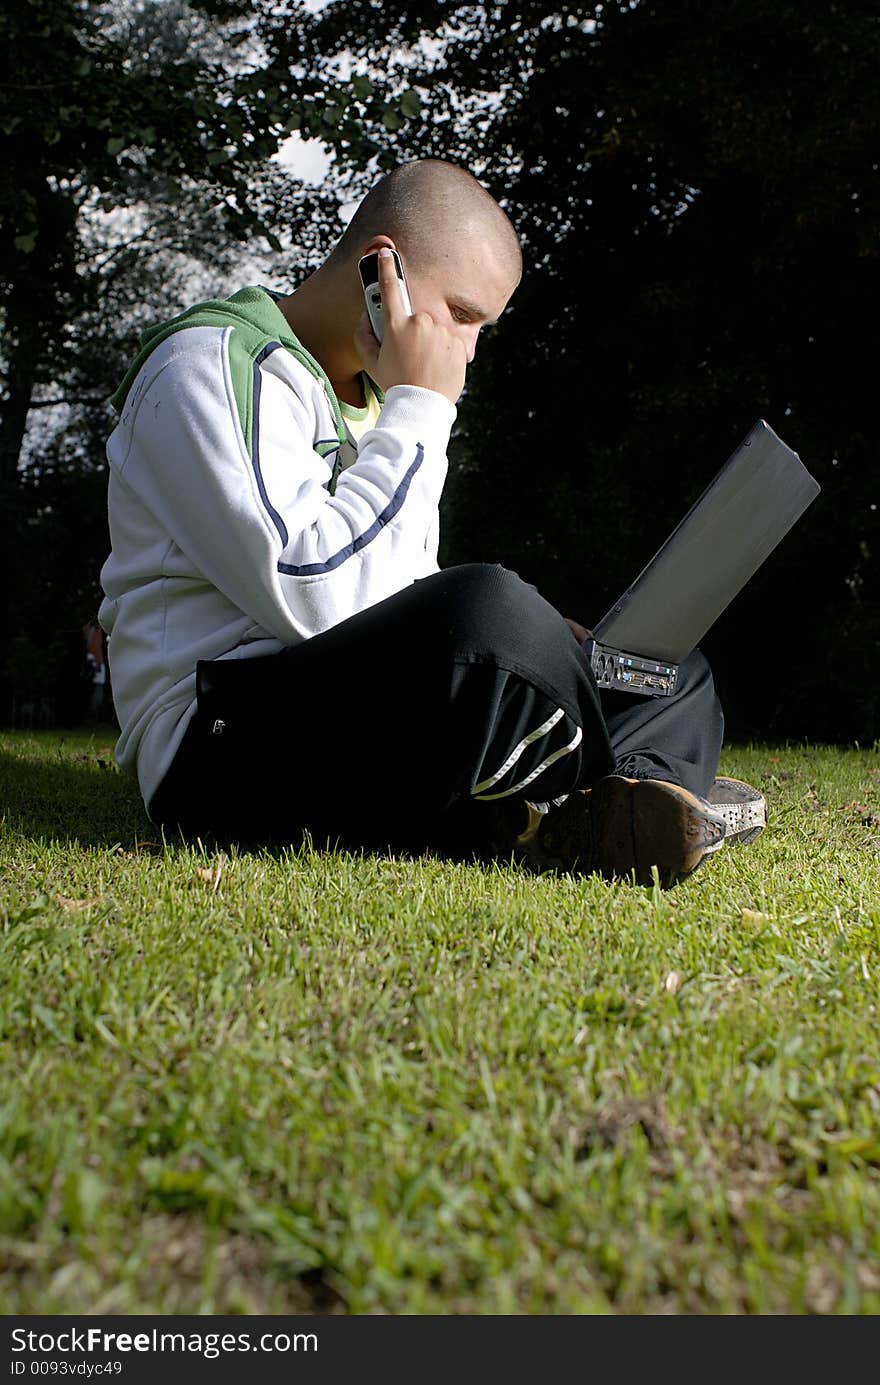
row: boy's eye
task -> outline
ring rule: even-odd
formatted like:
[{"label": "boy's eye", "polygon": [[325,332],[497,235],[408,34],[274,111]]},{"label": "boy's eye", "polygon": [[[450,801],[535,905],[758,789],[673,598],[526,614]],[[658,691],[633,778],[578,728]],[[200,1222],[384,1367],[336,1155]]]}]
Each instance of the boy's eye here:
[{"label": "boy's eye", "polygon": [[459,323],[467,323],[471,320],[470,315],[465,309],[454,307],[452,309],[452,315],[455,321]]}]

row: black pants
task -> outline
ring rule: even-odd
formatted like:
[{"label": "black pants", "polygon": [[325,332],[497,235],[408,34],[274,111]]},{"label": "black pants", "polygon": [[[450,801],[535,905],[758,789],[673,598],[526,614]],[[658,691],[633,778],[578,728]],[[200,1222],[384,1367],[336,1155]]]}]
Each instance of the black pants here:
[{"label": "black pants", "polygon": [[597,689],[588,660],[559,613],[517,575],[499,566],[471,564],[442,570],[313,639],[266,657],[198,663],[198,707],[173,764],[149,807],[155,821],[187,831],[250,842],[294,841],[307,829],[314,837],[357,846],[490,854],[525,825],[525,802],[551,802],[612,772],[670,780],[704,796],[713,779],[722,742],[723,719],[706,660],[697,651],[683,664],[674,696],[654,699]]}]

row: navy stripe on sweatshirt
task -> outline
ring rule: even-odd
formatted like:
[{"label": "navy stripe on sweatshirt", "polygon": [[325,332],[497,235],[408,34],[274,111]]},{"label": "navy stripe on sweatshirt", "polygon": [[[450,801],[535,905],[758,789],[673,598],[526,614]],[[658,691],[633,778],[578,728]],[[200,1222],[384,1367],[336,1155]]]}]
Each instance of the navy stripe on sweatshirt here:
[{"label": "navy stripe on sweatshirt", "polygon": [[263,361],[276,350],[281,349],[281,343],[273,342],[267,345],[254,360],[253,369],[253,391],[251,445],[250,449],[251,461],[260,495],[266,509],[275,524],[283,545],[287,545],[289,537],[287,529],[281,516],[273,506],[269,500],[261,470],[260,457],[259,428],[261,385],[260,367]]},{"label": "navy stripe on sweatshirt", "polygon": [[[324,562],[295,565],[278,560],[278,571],[285,575],[300,577],[313,576],[332,571],[367,547],[396,515],[405,501],[413,477],[424,460],[424,447],[418,442],[415,457],[389,503],[368,529]],[[251,461],[261,499],[278,532],[284,547],[289,543],[289,534],[283,519],[269,499],[261,469],[259,429],[261,385],[260,367],[267,357],[280,347],[280,343],[272,342],[267,345],[255,359],[253,367],[253,414],[251,440]]]},{"label": "navy stripe on sweatshirt", "polygon": [[399,511],[405,501],[412,479],[424,461],[424,447],[418,442],[414,459],[389,503],[367,530],[347,544],[325,562],[294,565],[279,561],[278,569],[282,574],[300,577],[319,575],[333,570],[368,546]]}]

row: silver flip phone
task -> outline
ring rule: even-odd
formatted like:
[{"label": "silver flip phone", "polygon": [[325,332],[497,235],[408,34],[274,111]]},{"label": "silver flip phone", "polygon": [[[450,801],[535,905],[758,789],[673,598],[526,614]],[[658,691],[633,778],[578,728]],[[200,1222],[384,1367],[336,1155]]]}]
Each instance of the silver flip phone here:
[{"label": "silver flip phone", "polygon": [[[364,292],[365,301],[372,328],[377,340],[381,344],[383,337],[384,317],[381,292],[378,280],[378,252],[373,252],[361,258],[357,264]],[[391,250],[396,271],[398,287],[405,312],[411,316],[413,311],[407,287],[401,258],[396,250]]]}]

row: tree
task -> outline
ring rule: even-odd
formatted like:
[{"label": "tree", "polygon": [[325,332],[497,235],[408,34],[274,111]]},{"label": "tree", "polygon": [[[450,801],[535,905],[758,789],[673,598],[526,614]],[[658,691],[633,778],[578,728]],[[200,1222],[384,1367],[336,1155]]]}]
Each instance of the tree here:
[{"label": "tree", "polygon": [[468,164],[500,198],[523,235],[527,276],[495,340],[485,342],[462,408],[447,523],[446,560],[489,556],[513,565],[564,609],[588,622],[628,583],[757,416],[765,417],[800,454],[824,487],[820,498],[706,638],[734,732],[868,740],[878,735],[877,491],[872,390],[878,331],[877,69],[880,30],[873,5],[736,1],[719,8],[691,0],[627,0],[562,8],[522,0],[481,4],[383,2],[383,45],[375,43],[375,10],[366,0],[330,4],[312,20],[305,44],[313,70],[333,71],[344,56],[354,71],[411,85],[421,99],[423,119],[395,132],[375,121],[364,132],[379,167],[413,156],[442,156]]}]

